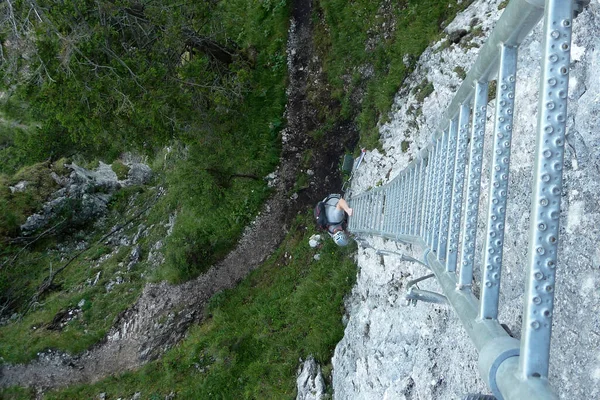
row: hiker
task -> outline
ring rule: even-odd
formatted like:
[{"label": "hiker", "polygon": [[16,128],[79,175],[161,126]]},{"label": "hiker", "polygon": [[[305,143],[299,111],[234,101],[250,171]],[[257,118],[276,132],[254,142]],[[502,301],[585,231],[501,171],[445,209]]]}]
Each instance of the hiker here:
[{"label": "hiker", "polygon": [[347,232],[345,231],[347,216],[352,216],[353,211],[345,200],[338,194],[331,194],[318,204],[315,213],[318,225],[326,230],[338,246],[348,246],[349,240]]}]

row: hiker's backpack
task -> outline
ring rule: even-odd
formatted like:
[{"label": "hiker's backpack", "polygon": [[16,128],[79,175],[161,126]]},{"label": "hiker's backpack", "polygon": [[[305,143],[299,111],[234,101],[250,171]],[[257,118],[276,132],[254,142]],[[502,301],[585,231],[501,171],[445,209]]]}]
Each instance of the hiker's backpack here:
[{"label": "hiker's backpack", "polygon": [[325,201],[319,201],[314,210],[314,215],[316,220],[316,224],[318,228],[325,230],[327,229],[328,225],[328,221],[326,216]]},{"label": "hiker's backpack", "polygon": [[336,195],[330,195],[323,200],[318,202],[314,210],[314,215],[316,222],[317,227],[321,229],[326,230],[330,225],[326,215],[326,203],[332,198],[340,198]]}]

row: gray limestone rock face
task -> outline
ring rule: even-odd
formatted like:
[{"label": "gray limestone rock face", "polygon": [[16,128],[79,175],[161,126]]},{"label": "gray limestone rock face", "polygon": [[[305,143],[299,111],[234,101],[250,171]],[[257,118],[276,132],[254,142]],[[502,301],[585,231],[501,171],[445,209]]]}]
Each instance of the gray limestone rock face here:
[{"label": "gray limestone rock face", "polygon": [[311,356],[300,365],[297,376],[297,395],[296,400],[318,400],[322,399],[325,393],[325,383],[322,375],[321,368],[312,356]]},{"label": "gray limestone rock face", "polygon": [[[344,337],[337,346],[332,362],[334,395],[335,399],[459,399],[468,393],[491,393],[478,371],[478,353],[452,308],[419,302],[415,307],[405,307],[403,299],[408,281],[429,274],[420,264],[403,261],[392,255],[379,256],[373,248],[404,253],[422,260],[422,250],[375,237],[367,237],[367,246],[360,245],[357,256],[359,271],[356,284],[346,303],[348,317]],[[558,259],[556,278],[549,382],[561,399],[600,398],[600,246],[600,134],[600,1],[593,0],[573,23],[565,156],[561,205]],[[461,81],[453,71],[456,66],[468,71],[480,47],[465,45],[466,36],[459,44],[443,47],[439,41],[425,51],[398,94],[388,123],[380,128],[383,155],[376,150],[368,152],[360,169],[355,172],[352,189],[353,194],[361,193],[377,182],[388,183],[397,176],[429,141]],[[522,328],[523,292],[528,255],[533,164],[535,150],[541,45],[541,23],[525,39],[519,51],[515,101],[515,117],[510,170],[499,321],[506,324],[516,338],[520,337]],[[484,41],[502,11],[497,9],[500,1],[480,1],[474,2],[447,27],[448,32],[468,29],[473,20],[481,21],[482,37],[468,38],[478,45]],[[484,161],[475,258],[476,291],[482,262],[482,244],[486,235],[486,219],[490,173],[490,161]],[[491,152],[495,102],[490,100],[487,109],[486,137],[484,147],[485,159]],[[425,78],[434,85],[435,91],[421,101],[411,92]],[[420,289],[441,292],[434,278],[418,284]]]},{"label": "gray limestone rock face", "polygon": [[129,165],[129,169],[128,176],[126,181],[126,186],[133,185],[141,185],[149,183],[153,175],[151,169],[148,165],[140,163],[133,163]]},{"label": "gray limestone rock face", "polygon": [[9,186],[11,193],[16,193],[25,191],[29,183],[30,182],[25,181],[21,181],[19,182],[13,186]]},{"label": "gray limestone rock face", "polygon": [[73,163],[64,166],[72,171],[68,177],[60,177],[52,171],[52,179],[62,187],[51,195],[51,200],[44,204],[39,212],[28,217],[26,221],[21,227],[22,234],[27,235],[45,227],[52,221],[57,222],[60,214],[71,215],[70,222],[76,225],[81,225],[94,220],[104,215],[107,211],[109,202],[113,193],[125,186],[147,184],[152,176],[152,171],[147,165],[139,163],[132,163],[127,180],[120,181],[110,165],[100,162],[98,167],[92,171]]}]

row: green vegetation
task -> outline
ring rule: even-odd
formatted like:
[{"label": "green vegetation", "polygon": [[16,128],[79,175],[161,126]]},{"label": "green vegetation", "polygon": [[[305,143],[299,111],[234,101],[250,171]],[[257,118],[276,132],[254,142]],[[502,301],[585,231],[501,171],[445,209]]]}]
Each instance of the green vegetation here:
[{"label": "green vegetation", "polygon": [[410,144],[407,140],[403,140],[401,143],[401,148],[403,153],[406,153],[408,151]]},{"label": "green vegetation", "polygon": [[[3,46],[7,62],[0,65],[0,266],[0,310],[2,315],[28,313],[0,329],[0,354],[6,362],[26,362],[47,347],[77,353],[102,339],[116,316],[134,302],[147,280],[185,281],[198,275],[232,248],[245,226],[256,214],[270,191],[262,178],[274,169],[280,156],[279,133],[283,126],[286,81],[285,44],[290,10],[286,2],[248,2],[244,0],[174,4],[154,1],[140,10],[138,2],[91,1],[82,3],[41,1],[36,11],[44,18],[31,20],[30,4],[13,3],[22,39],[31,38],[33,42],[22,43],[34,65],[23,64],[21,50]],[[102,225],[72,227],[55,231],[39,239],[15,239],[19,226],[59,187],[50,176],[51,171],[63,176],[71,171],[63,166],[69,160],[87,168],[97,168],[99,161],[112,162],[121,152],[132,150],[152,157],[156,178],[150,187],[132,187],[117,192],[110,204],[112,213]],[[144,210],[156,197],[159,188],[167,193],[142,217],[148,230],[139,243],[144,258],[133,269],[124,271],[132,248],[119,249],[96,242],[116,225]],[[58,330],[47,329],[61,312],[75,308],[85,299],[81,315]],[[165,262],[157,269],[146,257],[159,240],[165,243],[154,252],[164,255]],[[64,270],[63,252],[74,254],[77,243],[88,248]],[[0,25],[0,40],[14,35],[12,24]],[[60,217],[67,220],[78,210],[76,202],[67,206]],[[23,192],[12,193],[8,187],[24,180],[30,183]],[[118,162],[111,165],[120,178],[126,176],[128,167]],[[166,221],[176,215],[172,234],[167,238]],[[60,268],[48,289],[38,293],[46,280]],[[123,229],[130,239],[137,233],[130,224]],[[106,289],[118,276],[122,283]]]},{"label": "green vegetation", "polygon": [[456,67],[453,70],[461,80],[464,80],[466,78],[467,74],[463,67],[458,66]]},{"label": "green vegetation", "polygon": [[[49,348],[77,354],[101,341],[118,316],[136,300],[147,281],[182,282],[196,277],[229,252],[271,192],[262,178],[274,169],[278,161],[286,95],[286,39],[291,2],[281,0],[188,2],[87,0],[80,2],[12,2],[18,24],[0,24],[0,36],[6,61],[0,65],[0,313],[18,317],[0,328],[0,356],[3,362],[24,363]],[[138,391],[145,398],[162,398],[172,392],[183,398],[291,398],[295,391],[294,378],[299,359],[313,354],[326,370],[334,347],[342,335],[342,299],[354,282],[353,248],[338,249],[328,240],[320,250],[309,249],[308,238],[312,233],[312,218],[306,214],[295,221],[286,240],[273,256],[235,289],[216,295],[206,311],[207,321],[189,331],[186,339],[162,358],[137,371],[106,379],[93,385],[72,387],[49,394],[47,398],[94,398],[103,391],[110,398],[128,398]],[[426,46],[439,37],[443,24],[467,4],[436,0],[404,0],[388,10],[383,2],[319,0],[314,10],[315,46],[325,72],[323,88],[310,88],[307,97],[316,110],[318,123],[310,136],[318,144],[339,122],[354,118],[360,127],[362,146],[378,147],[377,124],[389,110],[392,98]],[[123,151],[133,151],[150,157],[156,176],[151,185],[125,188],[112,197],[109,216],[98,224],[59,229],[34,241],[17,237],[19,225],[59,187],[49,174],[66,175],[71,171],[63,165],[71,161],[90,169],[109,161],[120,180],[126,178],[129,167],[117,160]],[[104,235],[132,218],[115,236],[139,237],[140,261],[129,267],[134,246],[119,246]],[[2,398],[35,398],[32,390],[11,388],[1,391]],[[423,99],[433,91],[433,85],[425,79],[418,93]],[[73,202],[59,217],[68,220],[81,206]],[[8,188],[24,180],[29,183],[23,192],[13,192]],[[302,168],[309,168],[314,153],[305,151]],[[297,191],[308,185],[307,175],[297,177]],[[150,252],[165,259],[159,266],[149,258]],[[21,41],[18,49],[5,45],[17,36]],[[82,253],[68,265],[63,255]],[[38,292],[51,275],[52,285]]]},{"label": "green vegetation", "polygon": [[[59,188],[49,173],[53,172],[62,175],[65,171],[56,164],[50,164],[46,162],[42,162],[21,168],[14,175],[10,176],[4,174],[0,174],[0,241],[5,241],[9,237],[18,234],[18,227],[25,222],[26,217],[37,211],[52,192]],[[22,184],[22,189],[10,189],[11,185],[13,188],[20,183]],[[0,256],[2,253],[2,247],[0,244]]]},{"label": "green vegetation", "polygon": [[[103,338],[114,322],[116,317],[136,300],[146,280],[141,276],[141,272],[151,270],[147,257],[130,269],[125,269],[122,265],[128,263],[132,249],[98,242],[100,238],[123,218],[122,210],[128,209],[131,215],[155,199],[155,189],[137,188],[128,190],[129,195],[113,199],[113,211],[96,233],[77,231],[72,234],[66,253],[72,255],[78,254],[77,246],[86,245],[88,250],[84,252],[55,277],[49,290],[35,301],[35,296],[45,279],[68,262],[57,250],[60,245],[57,238],[52,236],[44,237],[27,251],[4,258],[10,262],[3,266],[0,283],[2,290],[2,303],[10,306],[16,311],[30,310],[22,318],[0,328],[0,352],[5,362],[26,362],[34,358],[38,352],[51,348],[74,353],[82,352]],[[151,245],[165,235],[166,227],[158,225],[138,242],[143,254],[147,254]],[[70,310],[79,310],[80,314],[74,319],[59,317]],[[123,228],[130,238],[136,232],[137,226],[130,226]],[[122,283],[111,286],[120,277]]]},{"label": "green vegetation", "polygon": [[[385,3],[362,0],[349,2],[345,0],[319,0],[314,20],[317,24],[315,40],[324,60],[324,69],[332,86],[332,94],[342,105],[341,117],[347,117],[357,113],[356,120],[359,126],[361,135],[361,145],[370,148],[379,147],[377,124],[380,119],[385,121],[386,115],[390,109],[393,99],[403,81],[413,69],[419,56],[428,45],[439,39],[443,26],[455,16],[457,12],[467,7],[471,1],[453,2],[438,0],[404,0],[385,7]],[[361,105],[353,104],[351,98],[360,87],[365,87],[365,93]],[[374,74],[369,78],[359,72],[367,67],[372,68]],[[422,92],[424,96],[432,87]],[[350,112],[353,106],[359,108]]]},{"label": "green vegetation", "polygon": [[[269,193],[262,178],[274,169],[279,159],[279,132],[283,125],[286,80],[285,45],[289,13],[287,3],[234,1],[173,4],[153,1],[141,9],[137,3],[103,1],[80,5],[47,1],[38,2],[42,19],[30,20],[29,4],[15,3],[23,10],[14,10],[33,41],[26,47],[31,54],[30,79],[23,79],[23,72],[10,69],[11,63],[2,64],[6,89],[10,96],[3,96],[0,105],[2,110],[0,160],[11,160],[2,164],[0,196],[1,239],[17,234],[18,226],[58,187],[47,173],[38,173],[39,168],[48,170],[47,160],[30,167],[25,166],[50,158],[59,173],[64,172],[64,160],[74,155],[88,169],[99,159],[111,162],[124,150],[134,150],[154,156],[168,145],[175,149],[154,166],[164,178],[168,198],[161,202],[159,219],[174,212],[180,215],[165,250],[167,262],[164,269],[153,274],[153,278],[180,281],[196,276],[221,257],[230,249]],[[7,187],[20,179],[30,181],[30,190],[11,194]],[[121,180],[127,173],[127,167],[118,161],[111,166]],[[20,52],[7,46],[5,56],[11,60],[20,58]],[[2,245],[1,253],[10,256],[20,248]],[[14,35],[11,24],[2,27],[6,36]],[[42,269],[32,265],[37,277],[32,284],[39,282]]]},{"label": "green vegetation", "polygon": [[129,171],[129,167],[125,165],[122,161],[118,160],[115,160],[111,165],[112,170],[114,171],[117,176],[118,180],[125,180],[127,177]]},{"label": "green vegetation", "polygon": [[430,82],[426,79],[424,79],[420,84],[413,89],[413,92],[416,93],[416,100],[421,103],[422,103],[424,99],[430,95],[434,91],[434,87],[432,82]]},{"label": "green vegetation", "polygon": [[[183,149],[174,149],[163,168],[169,190],[166,197],[153,212],[157,221],[177,209],[177,221],[172,234],[167,240],[165,249],[166,263],[154,279],[166,279],[172,282],[181,282],[194,277],[205,270],[216,261],[226,255],[235,243],[246,225],[251,221],[270,192],[265,183],[260,177],[265,176],[269,168],[265,160],[251,159],[249,154],[244,154],[247,160],[245,169],[235,170],[234,160],[227,153],[236,149],[225,147],[233,144],[222,143],[220,147],[211,147],[214,151],[211,157],[197,145],[186,146],[187,155],[182,155]],[[247,171],[248,176],[235,176],[238,171]],[[245,153],[244,148],[240,148],[239,153]]]},{"label": "green vegetation", "polygon": [[[307,214],[295,220],[286,239],[274,255],[258,270],[245,279],[236,289],[223,292],[214,297],[207,309],[208,319],[204,324],[192,328],[184,341],[160,360],[149,364],[138,371],[106,379],[94,385],[74,387],[48,394],[47,399],[95,398],[100,393],[106,393],[107,398],[128,398],[141,391],[142,398],[163,398],[171,392],[182,398],[244,398],[271,399],[292,398],[295,393],[295,375],[299,358],[305,358],[312,354],[323,365],[328,364],[335,346],[344,333],[340,316],[343,306],[343,298],[353,284],[356,273],[352,256],[354,248],[339,249],[328,239],[318,251],[308,246],[308,239],[312,233],[312,216]],[[322,256],[318,262],[312,258],[317,252]]]}]

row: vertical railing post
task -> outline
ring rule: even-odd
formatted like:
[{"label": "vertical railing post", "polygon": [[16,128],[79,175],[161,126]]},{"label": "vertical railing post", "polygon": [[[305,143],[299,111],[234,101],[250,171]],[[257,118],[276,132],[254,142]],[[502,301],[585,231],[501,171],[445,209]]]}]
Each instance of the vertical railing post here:
[{"label": "vertical railing post", "polygon": [[400,235],[404,234],[404,227],[406,224],[406,201],[407,197],[406,186],[406,168],[400,173],[399,177],[400,183],[399,181],[400,189],[400,218],[398,222],[398,234]]},{"label": "vertical railing post", "polygon": [[434,223],[432,229],[432,241],[431,248],[438,258],[439,260],[439,254],[438,252],[439,242],[441,221],[443,205],[444,187],[446,168],[446,153],[448,152],[449,136],[449,129],[446,129],[443,133],[442,138],[438,140],[441,142],[441,149],[438,158],[438,171],[436,187],[436,202],[434,212]]},{"label": "vertical railing post", "polygon": [[401,196],[400,177],[396,176],[394,180],[395,194],[394,198],[395,203],[394,207],[395,211],[393,234],[396,236],[399,234],[400,230],[399,231],[400,215],[400,202]]},{"label": "vertical railing post", "polygon": [[476,82],[475,87],[475,93],[472,120],[469,165],[465,211],[463,218],[463,228],[462,226],[463,237],[461,253],[461,263],[459,281],[459,289],[470,288],[472,284],[474,257],[476,241],[476,233],[479,207],[480,186],[483,152],[486,119],[488,88],[488,82]]},{"label": "vertical railing post", "polygon": [[375,203],[374,208],[375,214],[373,230],[375,231],[379,231],[381,226],[381,202],[382,204],[381,197],[381,187],[379,187],[375,192]]},{"label": "vertical railing post", "polygon": [[505,221],[512,132],[517,59],[517,47],[502,45],[501,50],[500,65],[498,73],[494,136],[490,174],[487,216],[487,232],[484,245],[480,313],[481,319],[497,319],[504,235],[504,225]]},{"label": "vertical railing post", "polygon": [[391,233],[393,225],[394,215],[394,210],[393,206],[394,202],[394,189],[393,184],[390,184],[387,189],[385,199],[385,211],[386,215],[385,219],[386,225],[386,233]]},{"label": "vertical railing post", "polygon": [[389,184],[388,206],[386,207],[389,211],[388,234],[392,235],[394,232],[395,216],[396,210],[395,206],[397,193],[396,192],[395,180],[392,180]]},{"label": "vertical railing post", "polygon": [[464,103],[460,105],[457,145],[455,159],[455,169],[454,171],[451,216],[449,225],[447,255],[446,258],[447,264],[447,271],[451,272],[456,271],[458,247],[459,243],[461,215],[463,206],[463,195],[466,160],[466,152],[468,140],[470,108],[469,103]]},{"label": "vertical railing post", "polygon": [[414,168],[413,177],[413,197],[411,217],[411,225],[409,235],[414,235],[416,228],[418,220],[418,213],[419,191],[420,164],[419,160],[415,160],[413,164],[413,170]]},{"label": "vertical railing post", "polygon": [[428,196],[428,190],[427,192],[429,178],[429,174],[430,170],[428,157],[429,151],[428,149],[425,149],[423,158],[421,164],[421,171],[422,176],[421,181],[421,192],[419,208],[419,218],[418,229],[414,234],[420,237],[424,237],[424,220],[426,213],[426,208]]},{"label": "vertical railing post", "polygon": [[372,211],[372,206],[371,202],[372,192],[370,192],[366,195],[365,202],[365,203],[367,211],[363,217],[362,226],[363,224],[363,229],[368,230],[370,227],[370,223],[371,219],[370,218]]},{"label": "vertical railing post", "polygon": [[405,192],[404,201],[407,204],[404,208],[404,220],[402,226],[402,234],[404,235],[408,234],[408,228],[410,225],[410,204],[409,204],[411,196],[410,187],[410,175],[412,170],[410,166],[406,168],[406,172],[404,175],[404,188]]},{"label": "vertical railing post", "polygon": [[429,244],[429,237],[430,225],[429,220],[431,213],[431,204],[433,197],[432,186],[434,178],[434,174],[435,146],[429,144],[429,149],[427,159],[427,172],[426,194],[425,209],[423,217],[423,221],[422,225],[421,236],[426,243]]},{"label": "vertical railing post", "polygon": [[521,340],[521,352],[520,371],[524,378],[535,377],[547,378],[548,374],[551,332],[554,301],[554,291],[557,256],[563,166],[566,126],[572,22],[572,1],[556,0],[547,0],[545,12],[537,127],[536,148],[533,179],[533,190],[530,223],[530,239],[528,257],[528,265]]},{"label": "vertical railing post", "polygon": [[416,171],[415,184],[415,193],[416,197],[415,199],[414,220],[414,224],[412,228],[411,234],[416,236],[419,232],[420,228],[421,214],[422,203],[423,187],[423,183],[424,169],[423,171],[424,162],[422,158],[419,158],[415,166]]},{"label": "vertical railing post", "polygon": [[406,234],[410,235],[412,230],[414,217],[415,215],[414,211],[415,205],[415,172],[416,168],[414,163],[412,163],[408,171],[408,186],[409,196],[408,219],[408,223],[406,227]]},{"label": "vertical railing post", "polygon": [[441,186],[439,182],[440,168],[439,160],[441,159],[442,149],[442,140],[434,140],[434,147],[435,149],[433,157],[431,160],[433,164],[433,178],[430,187],[431,194],[429,216],[429,222],[427,235],[427,243],[430,249],[435,248],[433,240],[435,229],[435,219],[438,214],[436,204],[437,206]]},{"label": "vertical railing post", "polygon": [[379,191],[379,224],[377,228],[378,232],[383,232],[383,226],[385,223],[385,193],[386,187],[384,186],[383,185]]},{"label": "vertical railing post", "polygon": [[401,233],[406,235],[409,225],[409,211],[410,203],[409,205],[410,197],[410,173],[411,169],[407,168],[403,176],[404,196],[404,204],[405,202],[404,211],[402,229]]},{"label": "vertical railing post", "polygon": [[441,212],[441,221],[439,229],[439,236],[438,251],[437,255],[439,260],[445,263],[448,238],[448,231],[450,218],[453,186],[454,170],[456,154],[458,130],[458,118],[454,117],[450,122],[449,136],[446,159],[443,189],[443,200]]}]

